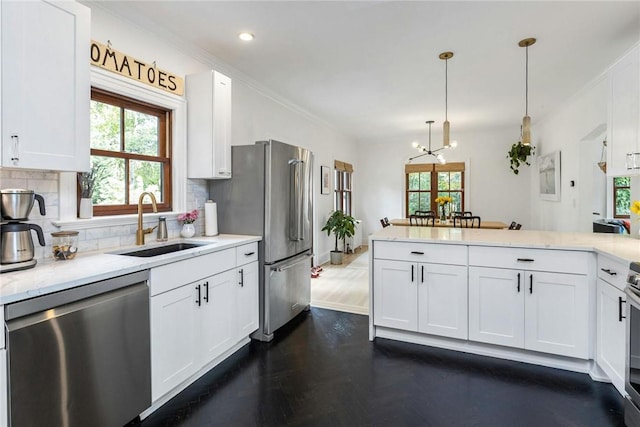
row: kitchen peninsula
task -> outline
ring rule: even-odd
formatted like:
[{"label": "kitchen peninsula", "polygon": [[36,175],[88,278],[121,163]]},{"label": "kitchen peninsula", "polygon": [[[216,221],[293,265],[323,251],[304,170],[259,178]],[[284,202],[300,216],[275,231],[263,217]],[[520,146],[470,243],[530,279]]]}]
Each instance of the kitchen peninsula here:
[{"label": "kitchen peninsula", "polygon": [[[615,304],[615,314],[602,309],[600,287],[615,282],[621,295],[630,261],[640,259],[640,241],[631,237],[611,234],[440,228],[436,227],[388,227],[370,236],[370,340],[380,337],[588,373],[596,380],[610,380],[623,392],[610,373],[605,375],[600,368],[606,361],[600,358],[599,338],[610,317],[615,319],[616,329],[623,305]],[[624,346],[615,349],[614,359],[624,359]]]}]

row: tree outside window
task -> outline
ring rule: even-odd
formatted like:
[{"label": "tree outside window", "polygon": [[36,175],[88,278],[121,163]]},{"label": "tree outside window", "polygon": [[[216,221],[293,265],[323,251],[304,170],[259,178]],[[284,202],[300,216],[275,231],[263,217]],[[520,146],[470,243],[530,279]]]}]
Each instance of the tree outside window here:
[{"label": "tree outside window", "polygon": [[450,212],[464,210],[464,163],[451,163],[446,165],[423,164],[410,164],[405,166],[405,176],[406,200],[405,211],[407,216],[413,214],[417,211],[433,211],[438,212],[438,207],[434,200],[441,196],[448,196],[452,198],[452,202],[448,208]]},{"label": "tree outside window", "polygon": [[614,218],[630,218],[630,205],[631,201],[630,190],[630,177],[614,177],[613,182],[613,188]]},{"label": "tree outside window", "polygon": [[93,168],[102,171],[96,185],[92,199],[95,215],[127,214],[136,212],[138,197],[144,191],[153,193],[158,201],[158,211],[171,211],[171,185],[170,134],[171,112],[161,108],[95,89],[93,88],[91,106],[91,160]]}]

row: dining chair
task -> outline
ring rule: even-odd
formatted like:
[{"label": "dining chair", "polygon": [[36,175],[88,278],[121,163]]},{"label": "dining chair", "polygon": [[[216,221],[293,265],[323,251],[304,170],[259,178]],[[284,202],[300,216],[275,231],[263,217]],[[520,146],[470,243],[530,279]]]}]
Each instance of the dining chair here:
[{"label": "dining chair", "polygon": [[452,216],[473,216],[472,211],[454,211],[453,213],[452,211]]},{"label": "dining chair", "polygon": [[481,224],[481,218],[478,216],[454,216],[454,222],[453,226],[456,228],[480,228]]},{"label": "dining chair", "polygon": [[416,215],[431,215],[436,216],[436,212],[432,210],[423,211],[417,210],[413,213]]},{"label": "dining chair", "polygon": [[410,224],[412,226],[429,226],[434,227],[435,225],[435,215],[420,215],[414,214],[409,216]]}]

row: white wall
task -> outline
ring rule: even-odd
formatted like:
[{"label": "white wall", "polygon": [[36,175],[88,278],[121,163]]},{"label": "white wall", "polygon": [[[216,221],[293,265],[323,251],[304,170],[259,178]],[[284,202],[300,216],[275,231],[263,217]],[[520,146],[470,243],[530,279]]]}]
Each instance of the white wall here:
[{"label": "white wall", "polygon": [[[323,262],[328,259],[333,240],[319,231],[333,207],[333,197],[320,195],[319,178],[319,165],[332,166],[334,158],[349,162],[357,168],[355,141],[327,124],[280,98],[222,62],[188,46],[180,46],[158,34],[154,34],[110,14],[95,6],[92,10],[92,38],[106,44],[107,40],[111,41],[113,48],[146,62],[156,61],[158,67],[179,75],[184,75],[210,69],[216,69],[231,77],[233,82],[232,97],[232,145],[253,144],[256,140],[274,139],[311,149],[315,155],[314,171],[316,203],[316,262]],[[207,184],[201,180],[191,181],[190,186]],[[354,214],[358,215],[357,203],[354,207]],[[356,174],[355,181],[360,180]]]},{"label": "white wall", "polygon": [[[445,151],[445,158],[450,162],[466,162],[466,176],[468,183],[465,190],[466,194],[465,210],[469,210],[487,220],[501,221],[509,224],[512,220],[522,224],[524,229],[531,229],[530,208],[531,190],[530,179],[531,167],[522,166],[518,175],[512,174],[506,154],[518,136],[518,123],[514,124],[514,129],[505,129],[482,133],[454,134],[455,121],[452,120],[452,136],[460,143],[456,149]],[[359,148],[359,162],[358,179],[361,184],[356,194],[356,198],[364,224],[364,233],[365,237],[381,228],[379,219],[385,217],[390,219],[404,217],[405,178],[404,167],[408,158],[420,154],[410,146],[413,139],[360,143]],[[442,137],[440,133],[432,132],[432,145],[434,149],[442,146]],[[428,129],[425,133],[414,137],[424,144],[428,143]],[[425,157],[413,161],[413,163],[434,163]]]},{"label": "white wall", "polygon": [[[532,200],[533,223],[535,228],[549,230],[590,232],[592,228],[592,193],[595,186],[594,181],[601,177],[596,174],[602,174],[593,163],[582,164],[580,160],[585,158],[583,150],[592,150],[594,140],[602,141],[604,134],[600,131],[607,122],[607,82],[605,76],[600,76],[545,118],[533,126],[533,136],[538,155],[545,155],[557,150],[561,150],[561,181],[559,201],[547,201],[535,196]],[[534,171],[531,182],[533,195],[538,195],[538,174]],[[575,180],[575,187],[570,187],[570,180]],[[589,180],[589,170],[593,176]]]}]

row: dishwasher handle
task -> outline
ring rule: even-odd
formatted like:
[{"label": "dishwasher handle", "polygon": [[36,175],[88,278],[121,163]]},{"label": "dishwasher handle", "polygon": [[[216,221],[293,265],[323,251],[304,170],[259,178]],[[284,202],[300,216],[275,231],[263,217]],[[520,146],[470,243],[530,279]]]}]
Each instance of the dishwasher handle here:
[{"label": "dishwasher handle", "polygon": [[109,301],[124,298],[141,293],[146,293],[146,298],[148,298],[148,286],[144,283],[138,283],[127,287],[114,290],[75,301],[56,308],[34,313],[7,321],[7,331],[10,333],[39,323],[52,318],[62,317],[69,314],[79,312],[91,307],[99,305]]},{"label": "dishwasher handle", "polygon": [[89,298],[93,296],[98,295],[144,282],[145,286],[149,276],[149,270],[141,271],[96,282],[70,289],[6,305],[5,308],[5,320],[10,320],[58,307],[73,302]]}]

